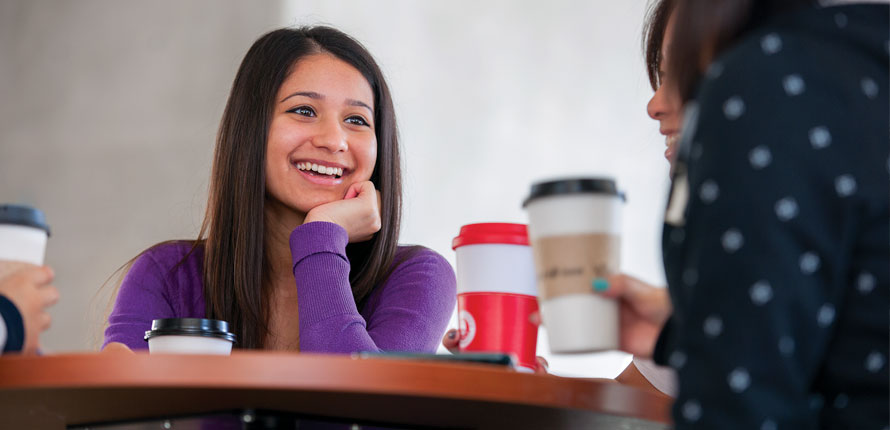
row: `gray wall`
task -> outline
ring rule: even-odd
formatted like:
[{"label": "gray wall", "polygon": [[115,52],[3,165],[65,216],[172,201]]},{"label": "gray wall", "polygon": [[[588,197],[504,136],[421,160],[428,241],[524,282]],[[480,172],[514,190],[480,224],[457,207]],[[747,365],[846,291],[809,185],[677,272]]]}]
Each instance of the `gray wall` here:
[{"label": "gray wall", "polygon": [[53,327],[42,338],[45,350],[52,352],[96,348],[113,284],[100,291],[100,286],[119,267],[144,248],[163,239],[194,237],[201,220],[215,133],[232,79],[242,57],[254,39],[279,23],[280,5],[277,1],[197,0],[126,1],[100,0],[58,1],[4,0],[0,3],[0,202],[28,203],[44,210],[53,230],[47,253],[47,263],[55,268],[62,301],[52,309]]}]

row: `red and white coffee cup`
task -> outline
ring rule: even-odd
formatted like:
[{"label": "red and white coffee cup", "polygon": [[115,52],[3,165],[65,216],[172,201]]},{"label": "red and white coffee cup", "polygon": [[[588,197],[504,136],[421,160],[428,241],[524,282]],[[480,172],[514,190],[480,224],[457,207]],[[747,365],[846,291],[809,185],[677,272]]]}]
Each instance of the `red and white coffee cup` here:
[{"label": "red and white coffee cup", "polygon": [[451,245],[457,255],[457,280],[460,342],[459,347],[461,352],[499,352],[513,355],[517,361],[517,370],[534,371],[538,328],[530,319],[531,314],[538,311],[537,293],[534,260],[528,237],[526,225],[506,223],[482,223],[463,226]]}]

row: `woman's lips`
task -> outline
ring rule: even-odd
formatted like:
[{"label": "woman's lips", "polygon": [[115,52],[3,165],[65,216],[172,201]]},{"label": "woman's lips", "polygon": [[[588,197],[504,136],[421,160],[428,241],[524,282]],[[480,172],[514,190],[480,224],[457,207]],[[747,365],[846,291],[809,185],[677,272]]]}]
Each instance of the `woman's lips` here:
[{"label": "woman's lips", "polygon": [[667,135],[665,139],[665,143],[667,147],[664,153],[665,158],[670,162],[673,162],[674,157],[676,150],[676,146],[679,139],[679,133],[675,133],[673,134]]}]

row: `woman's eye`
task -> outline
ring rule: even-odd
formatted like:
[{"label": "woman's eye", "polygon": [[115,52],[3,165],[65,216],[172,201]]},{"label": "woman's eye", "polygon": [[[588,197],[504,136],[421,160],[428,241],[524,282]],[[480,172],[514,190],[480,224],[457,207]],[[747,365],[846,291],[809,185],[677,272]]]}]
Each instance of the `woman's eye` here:
[{"label": "woman's eye", "polygon": [[315,116],[315,112],[311,107],[305,106],[301,106],[294,108],[287,111],[287,112],[309,117],[313,117]]},{"label": "woman's eye", "polygon": [[352,116],[348,118],[347,117],[346,122],[351,124],[363,126],[369,126],[368,122],[363,118],[359,116]]}]

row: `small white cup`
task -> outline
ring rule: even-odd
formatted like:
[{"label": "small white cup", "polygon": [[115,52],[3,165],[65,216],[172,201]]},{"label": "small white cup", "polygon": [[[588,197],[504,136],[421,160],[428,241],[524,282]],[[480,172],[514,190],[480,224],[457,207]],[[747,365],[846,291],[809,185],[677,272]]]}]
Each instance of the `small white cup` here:
[{"label": "small white cup", "polygon": [[157,319],[152,322],[152,330],[146,332],[144,340],[148,341],[150,354],[197,354],[230,355],[236,336],[228,331],[228,324],[224,321],[195,318],[169,318],[167,319]]},{"label": "small white cup", "polygon": [[42,212],[32,207],[7,204],[2,204],[0,208],[0,260],[14,261],[28,263],[36,265],[44,265],[45,251],[50,231]]}]

